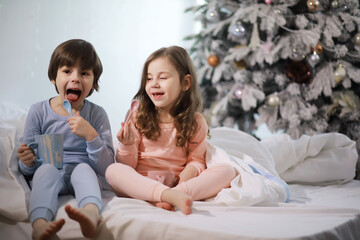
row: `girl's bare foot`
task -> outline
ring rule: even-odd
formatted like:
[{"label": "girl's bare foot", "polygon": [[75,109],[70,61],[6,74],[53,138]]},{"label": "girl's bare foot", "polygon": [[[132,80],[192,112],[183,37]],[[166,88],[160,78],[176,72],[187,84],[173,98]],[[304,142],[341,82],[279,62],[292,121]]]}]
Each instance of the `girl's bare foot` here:
[{"label": "girl's bare foot", "polygon": [[37,240],[47,240],[60,239],[56,234],[63,226],[65,224],[65,220],[64,219],[48,222],[44,219],[41,218],[34,221],[33,226],[33,228],[32,239]]},{"label": "girl's bare foot", "polygon": [[192,198],[188,195],[182,192],[172,189],[169,188],[169,189],[164,190],[163,194],[162,192],[161,200],[164,202],[170,203],[172,205],[178,208],[179,208],[180,211],[186,215],[188,215],[192,213],[192,202],[193,204]]},{"label": "girl's bare foot", "polygon": [[155,206],[159,208],[161,208],[165,210],[171,211],[175,211],[174,206],[167,202],[156,202]]},{"label": "girl's bare foot", "polygon": [[65,210],[69,217],[74,220],[78,222],[79,222],[82,233],[84,237],[91,238],[96,237],[96,236],[98,232],[97,226],[100,219],[99,210],[97,206],[93,204],[88,204],[81,208],[74,208],[69,205],[65,205]]}]

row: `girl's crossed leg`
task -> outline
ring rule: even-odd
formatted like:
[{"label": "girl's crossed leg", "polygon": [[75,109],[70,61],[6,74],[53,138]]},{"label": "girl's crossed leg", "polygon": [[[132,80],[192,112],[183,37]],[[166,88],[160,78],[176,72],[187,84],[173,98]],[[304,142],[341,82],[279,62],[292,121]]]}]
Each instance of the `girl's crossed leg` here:
[{"label": "girl's crossed leg", "polygon": [[140,174],[136,172],[136,170],[124,164],[118,163],[114,163],[107,168],[106,173],[106,178],[108,182],[118,196],[129,196],[136,199],[144,200],[152,202],[159,202],[163,201],[168,202],[172,205],[176,207],[185,214],[190,214],[192,205],[192,198],[185,193],[168,187],[157,181],[151,179]]}]

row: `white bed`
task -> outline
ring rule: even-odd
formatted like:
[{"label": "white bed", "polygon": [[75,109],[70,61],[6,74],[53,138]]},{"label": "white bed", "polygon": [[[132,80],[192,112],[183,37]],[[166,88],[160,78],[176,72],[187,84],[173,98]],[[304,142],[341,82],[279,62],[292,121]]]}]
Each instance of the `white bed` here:
[{"label": "white bed", "polygon": [[[178,211],[172,212],[156,208],[143,201],[132,199],[115,197],[114,192],[103,190],[104,207],[98,239],[274,239],[360,239],[360,181],[354,179],[357,156],[354,142],[340,134],[326,134],[311,137],[307,136],[295,141],[290,139],[285,135],[278,135],[266,141],[260,142],[245,133],[231,129],[218,128],[212,130],[212,136],[208,159],[210,164],[219,156],[226,154],[225,158],[238,164],[235,160],[262,167],[268,172],[279,176],[288,183],[290,194],[289,202],[284,203],[284,189],[258,174],[252,173],[244,166],[237,166],[243,178],[234,181],[230,189],[220,192],[216,198],[203,202],[198,201],[194,202],[193,214],[186,216]],[[0,239],[31,239],[31,227],[28,220],[27,205],[29,190],[16,165],[16,147],[20,142],[27,109],[13,104],[0,102]],[[59,233],[60,239],[83,239],[78,224],[67,217],[64,210],[65,204],[77,205],[73,196],[60,196],[57,218],[65,218],[66,223]]]}]

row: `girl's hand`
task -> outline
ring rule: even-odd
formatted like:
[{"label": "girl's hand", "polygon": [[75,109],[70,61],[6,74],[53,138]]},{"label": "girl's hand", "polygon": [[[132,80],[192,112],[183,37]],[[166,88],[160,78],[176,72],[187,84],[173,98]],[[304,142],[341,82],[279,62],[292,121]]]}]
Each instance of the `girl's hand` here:
[{"label": "girl's hand", "polygon": [[132,127],[133,123],[130,121],[125,124],[123,121],[121,124],[122,128],[119,131],[117,135],[117,139],[120,140],[118,141],[125,145],[131,145],[135,143],[134,131]]},{"label": "girl's hand", "polygon": [[17,151],[18,153],[17,155],[18,157],[26,166],[31,167],[35,164],[36,157],[33,150],[24,143],[22,143],[18,149]]},{"label": "girl's hand", "polygon": [[97,133],[95,129],[92,127],[90,123],[80,116],[80,112],[78,111],[77,111],[75,116],[71,116],[67,121],[69,124],[69,128],[71,129],[72,133],[80,137],[85,138],[86,141],[91,141],[97,137]]}]

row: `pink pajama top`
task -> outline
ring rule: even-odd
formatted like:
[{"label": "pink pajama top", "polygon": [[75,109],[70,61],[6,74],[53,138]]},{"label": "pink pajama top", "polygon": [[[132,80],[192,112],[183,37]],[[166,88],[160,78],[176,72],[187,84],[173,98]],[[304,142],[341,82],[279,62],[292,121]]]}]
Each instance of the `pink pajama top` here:
[{"label": "pink pajama top", "polygon": [[[206,168],[206,161],[205,159],[206,153],[208,125],[204,117],[200,113],[196,113],[195,117],[198,125],[198,129],[191,140],[195,144],[190,144],[188,154],[182,147],[176,146],[176,135],[177,131],[173,123],[164,123],[159,125],[161,129],[161,134],[156,141],[149,140],[138,132],[137,129],[133,128],[135,135],[135,143],[132,145],[126,145],[119,143],[116,155],[116,161],[131,166],[139,173],[146,176],[148,171],[158,171],[175,172],[177,177],[187,164],[189,164],[196,168],[199,174]],[[134,117],[130,121],[134,122]]]}]

